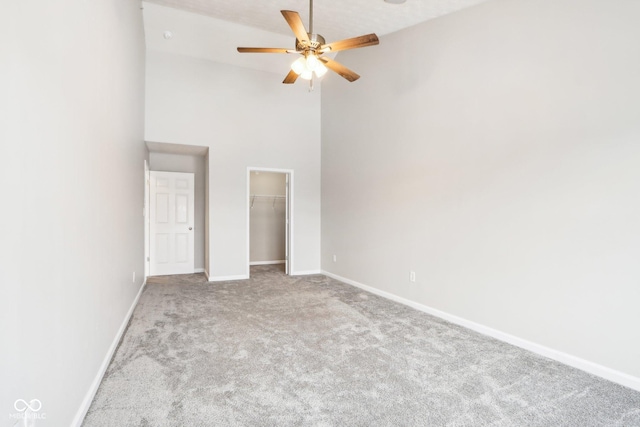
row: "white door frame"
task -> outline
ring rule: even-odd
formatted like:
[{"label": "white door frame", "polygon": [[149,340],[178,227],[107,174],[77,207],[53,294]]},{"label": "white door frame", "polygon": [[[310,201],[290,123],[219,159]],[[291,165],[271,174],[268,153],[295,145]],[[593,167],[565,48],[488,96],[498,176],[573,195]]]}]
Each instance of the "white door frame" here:
[{"label": "white door frame", "polygon": [[150,194],[150,171],[148,162],[145,158],[144,163],[144,178],[145,182],[144,187],[144,206],[143,210],[144,218],[144,281],[146,284],[146,280],[149,275],[150,267],[149,263],[150,261],[150,254],[149,249],[150,235],[149,237],[150,229],[149,200]]},{"label": "white door frame", "polygon": [[286,262],[288,275],[293,275],[294,255],[293,237],[294,227],[294,169],[285,169],[258,167],[247,167],[246,192],[246,238],[246,278],[250,277],[250,211],[251,207],[250,198],[250,185],[252,172],[270,172],[287,174],[288,180],[288,190],[286,203],[288,207],[288,213],[289,223],[285,225],[287,238],[285,244],[288,253]]}]

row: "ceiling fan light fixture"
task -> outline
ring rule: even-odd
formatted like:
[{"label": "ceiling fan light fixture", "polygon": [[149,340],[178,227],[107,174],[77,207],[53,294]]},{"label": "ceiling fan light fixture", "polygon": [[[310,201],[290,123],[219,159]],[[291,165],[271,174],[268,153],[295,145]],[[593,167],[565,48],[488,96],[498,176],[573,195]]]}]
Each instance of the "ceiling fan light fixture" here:
[{"label": "ceiling fan light fixture", "polygon": [[315,71],[318,67],[320,63],[319,59],[317,58],[315,54],[308,54],[306,58],[306,66],[308,70]]},{"label": "ceiling fan light fixture", "polygon": [[318,58],[315,54],[309,54],[305,57],[301,57],[292,63],[291,69],[302,78],[308,80],[312,78],[314,73],[319,78],[323,76],[327,73],[327,68]]},{"label": "ceiling fan light fixture", "polygon": [[320,62],[319,63],[315,70],[314,71],[317,77],[320,78],[325,75],[328,70],[326,66]]},{"label": "ceiling fan light fixture", "polygon": [[306,58],[302,57],[301,57],[292,63],[291,68],[296,74],[301,75],[303,72],[307,71],[307,67]]}]

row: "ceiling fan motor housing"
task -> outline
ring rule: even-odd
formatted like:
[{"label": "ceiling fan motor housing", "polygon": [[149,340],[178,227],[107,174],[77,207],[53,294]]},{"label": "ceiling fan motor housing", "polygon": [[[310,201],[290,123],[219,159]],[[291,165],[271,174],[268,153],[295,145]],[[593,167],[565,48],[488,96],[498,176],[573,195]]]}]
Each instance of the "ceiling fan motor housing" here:
[{"label": "ceiling fan motor housing", "polygon": [[308,46],[304,43],[300,42],[300,40],[296,39],[296,51],[302,51],[309,50],[314,51],[318,50],[322,45],[326,44],[324,37],[318,34],[314,34],[308,33],[310,43]]}]

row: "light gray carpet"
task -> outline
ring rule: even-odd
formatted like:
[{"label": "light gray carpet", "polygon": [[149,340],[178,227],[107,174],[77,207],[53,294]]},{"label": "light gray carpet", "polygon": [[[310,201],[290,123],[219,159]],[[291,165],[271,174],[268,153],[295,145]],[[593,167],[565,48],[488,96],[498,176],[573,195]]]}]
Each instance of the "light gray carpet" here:
[{"label": "light gray carpet", "polygon": [[287,277],[275,266],[253,267],[251,280],[207,284],[202,275],[170,276],[150,280],[84,422],[84,426],[513,426],[640,426],[640,393],[483,336],[323,276]]}]

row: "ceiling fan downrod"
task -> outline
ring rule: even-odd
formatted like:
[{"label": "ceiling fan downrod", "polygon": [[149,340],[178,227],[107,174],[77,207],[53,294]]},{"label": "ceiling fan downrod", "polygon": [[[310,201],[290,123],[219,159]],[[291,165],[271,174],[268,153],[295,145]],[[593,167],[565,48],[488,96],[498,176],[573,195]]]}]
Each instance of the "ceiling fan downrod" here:
[{"label": "ceiling fan downrod", "polygon": [[309,31],[310,35],[313,34],[313,0],[310,0],[310,4],[309,23]]}]

